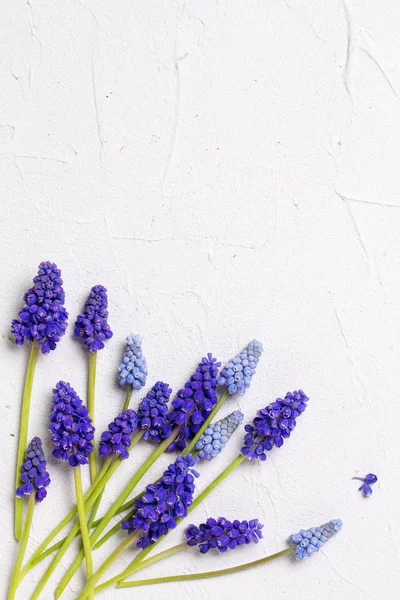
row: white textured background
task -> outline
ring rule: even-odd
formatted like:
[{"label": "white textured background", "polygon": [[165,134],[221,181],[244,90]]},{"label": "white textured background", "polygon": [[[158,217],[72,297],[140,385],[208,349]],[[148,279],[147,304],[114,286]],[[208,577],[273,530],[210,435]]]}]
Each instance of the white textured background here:
[{"label": "white textured background", "polygon": [[[140,332],[149,368],[149,385],[159,378],[181,387],[203,354],[210,351],[225,362],[255,336],[264,343],[265,350],[249,394],[224,407],[224,414],[240,406],[250,420],[257,409],[288,390],[303,387],[312,400],[293,437],[264,464],[244,465],[192,515],[197,522],[209,515],[259,519],[265,523],[265,540],[228,555],[201,557],[190,550],[142,573],[147,576],[234,565],[283,548],[288,534],[336,517],[344,519],[344,531],[307,563],[294,564],[288,559],[229,578],[102,594],[104,598],[188,596],[196,600],[264,597],[303,600],[394,600],[400,591],[399,502],[400,268],[400,71],[399,4],[397,0],[288,0],[218,1],[2,0],[0,8],[0,49],[1,323],[2,454],[1,465],[1,598],[5,594],[16,551],[11,524],[16,435],[27,348],[16,348],[8,339],[8,328],[42,259],[54,260],[62,269],[71,324],[82,307],[91,285],[101,283],[108,287],[113,337],[99,358],[97,427],[101,431],[119,410],[124,398],[116,383],[116,371],[128,332]],[[87,359],[70,328],[54,353],[39,360],[33,394],[30,435],[41,434],[50,453],[47,421],[53,384],[65,378],[85,397]],[[73,502],[72,473],[64,466],[49,461],[53,483],[47,501],[37,507],[29,552]],[[202,471],[202,487],[239,452],[239,434],[222,456]],[[380,476],[372,497],[364,500],[351,477],[372,471]],[[37,567],[24,582],[19,598],[27,599],[42,570]],[[143,444],[125,468],[125,479],[150,450]],[[75,577],[64,598],[73,600],[82,583],[82,576]],[[63,569],[58,570],[42,597],[49,600]],[[107,501],[124,485],[120,478],[110,485]],[[182,527],[169,538],[181,540]],[[134,394],[134,407],[142,395]]]}]

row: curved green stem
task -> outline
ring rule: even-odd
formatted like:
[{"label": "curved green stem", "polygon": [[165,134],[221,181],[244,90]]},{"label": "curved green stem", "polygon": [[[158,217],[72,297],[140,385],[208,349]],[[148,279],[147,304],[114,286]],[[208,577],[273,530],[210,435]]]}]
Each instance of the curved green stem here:
[{"label": "curved green stem", "polygon": [[[90,540],[92,547],[99,538],[101,534],[135,487],[157,459],[166,449],[179,433],[179,428],[175,428],[170,437],[157,446],[155,450],[137,471],[125,487],[91,535]],[[64,576],[56,590],[55,597],[59,597],[74,574],[79,567],[84,557],[83,551],[81,551],[70,566]],[[145,433],[141,430],[141,434]]]},{"label": "curved green stem", "polygon": [[123,412],[128,409],[133,391],[133,386],[129,384],[128,388],[123,406],[122,412]]},{"label": "curved green stem", "polygon": [[94,589],[95,594],[104,589],[115,583],[117,583],[135,572],[144,568],[156,562],[172,555],[180,551],[188,548],[187,542],[183,542],[183,543],[168,549],[138,564],[134,567],[129,567],[119,574],[108,580],[99,586]]},{"label": "curved green stem", "polygon": [[[22,400],[20,423],[18,447],[16,466],[15,489],[20,485],[20,468],[24,460],[27,444],[28,429],[31,398],[33,382],[38,353],[37,340],[32,342],[26,374]],[[22,499],[15,496],[14,527],[14,535],[17,540],[21,539],[22,532],[23,510]]]},{"label": "curved green stem", "polygon": [[[95,383],[96,377],[97,355],[97,351],[92,351],[94,352],[89,352],[89,365],[88,386],[88,390],[87,399],[88,397],[87,407],[89,415],[92,420],[93,426],[95,423]],[[89,463],[90,469],[91,483],[93,484],[96,478],[97,472],[97,468],[96,453],[92,451],[89,456]]]},{"label": "curved green stem", "polygon": [[214,418],[219,411],[222,406],[229,395],[228,390],[225,390],[222,394],[219,400],[206,420],[198,432],[193,439],[184,450],[181,454],[183,456],[189,454],[196,444],[208,426]]},{"label": "curved green stem", "polygon": [[35,504],[35,493],[31,493],[29,497],[26,518],[23,530],[16,561],[13,574],[9,591],[8,600],[14,600],[19,582],[19,577],[28,540],[31,527]]},{"label": "curved green stem", "polygon": [[[194,510],[222,481],[244,461],[245,457],[240,454],[225,470],[221,472],[219,476],[202,492],[197,496],[188,510],[188,514]],[[166,536],[162,536],[158,541],[140,552],[140,553],[131,563],[128,568],[133,567],[142,561]],[[175,522],[179,523],[184,519],[180,519]]]},{"label": "curved green stem", "polygon": [[[261,559],[233,567],[214,571],[183,575],[178,575],[174,576],[157,578],[125,582],[119,582],[116,587],[120,588],[140,586],[151,584],[166,583],[180,581],[194,580],[199,579],[216,577],[245,570],[268,562],[280,557],[293,553],[294,547],[290,547],[277,553],[268,556]],[[95,589],[95,593],[102,587],[100,586]]]},{"label": "curved green stem", "polygon": [[135,531],[131,534],[127,536],[102,564],[99,568],[95,573],[91,579],[86,585],[82,592],[75,600],[83,600],[89,597],[91,593],[94,594],[94,588],[96,584],[102,576],[119,556],[123,553],[125,549],[133,543],[138,536],[138,532]]},{"label": "curved green stem", "polygon": [[[52,546],[47,550],[46,549],[49,544],[54,538],[74,517],[77,513],[77,506],[75,505],[66,516],[46,537],[39,546],[21,571],[20,579],[21,581],[28,571],[54,551],[62,546],[66,539],[65,538]],[[111,457],[108,457],[104,462],[102,469],[100,471],[96,480],[89,490],[84,495],[84,499],[86,503],[90,498],[97,485],[100,483],[110,467],[111,469]]]},{"label": "curved green stem", "polygon": [[[84,551],[86,562],[86,570],[87,580],[89,581],[93,574],[93,565],[91,548],[86,519],[86,514],[83,496],[82,486],[81,469],[80,465],[74,468],[74,477],[78,514]],[[95,594],[92,594],[88,597],[93,600]]]}]

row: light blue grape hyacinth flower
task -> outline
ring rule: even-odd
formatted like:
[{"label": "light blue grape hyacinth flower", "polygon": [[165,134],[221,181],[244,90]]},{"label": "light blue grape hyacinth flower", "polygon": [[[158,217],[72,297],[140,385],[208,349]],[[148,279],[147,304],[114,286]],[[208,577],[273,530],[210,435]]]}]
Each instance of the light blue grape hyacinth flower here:
[{"label": "light blue grape hyacinth flower", "polygon": [[216,457],[223,449],[239,425],[242,423],[244,416],[240,410],[236,410],[226,417],[208,426],[196,444],[195,449],[200,451],[198,455],[198,459],[204,459],[209,461]]},{"label": "light blue grape hyacinth flower", "polygon": [[314,527],[307,530],[302,530],[297,534],[291,535],[289,538],[289,543],[296,546],[295,551],[295,556],[296,560],[301,560],[304,558],[309,558],[313,553],[318,552],[325,542],[342,529],[342,521],[339,519],[334,519],[329,522],[319,527]]},{"label": "light blue grape hyacinth flower", "polygon": [[130,334],[126,339],[127,345],[119,369],[118,377],[120,385],[123,386],[131,384],[135,390],[139,390],[146,384],[147,366],[145,358],[143,356],[141,345],[141,339],[139,335]]},{"label": "light blue grape hyacinth flower", "polygon": [[252,340],[238,355],[227,363],[220,373],[217,384],[226,387],[230,395],[237,393],[242,396],[249,387],[263,349],[262,343],[256,340]]}]

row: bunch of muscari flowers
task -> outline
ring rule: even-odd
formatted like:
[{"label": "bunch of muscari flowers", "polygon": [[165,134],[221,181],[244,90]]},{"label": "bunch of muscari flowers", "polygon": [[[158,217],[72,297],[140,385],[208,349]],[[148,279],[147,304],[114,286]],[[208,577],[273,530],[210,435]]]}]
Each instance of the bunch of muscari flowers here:
[{"label": "bunch of muscari flowers", "polygon": [[[146,552],[182,520],[193,507],[194,481],[198,474],[192,467],[200,460],[210,460],[218,456],[243,419],[243,413],[238,410],[214,423],[210,422],[223,400],[234,394],[242,395],[248,390],[262,351],[261,343],[253,340],[219,372],[220,363],[210,353],[201,360],[196,370],[182,389],[178,391],[168,412],[168,404],[172,389],[160,380],[149,390],[136,411],[127,408],[117,415],[102,435],[99,444],[99,456],[115,461],[128,458],[133,436],[139,432],[143,439],[160,447],[186,455],[178,457],[155,483],[147,486],[145,492],[134,501],[132,513],[121,521],[121,528],[134,538],[136,546]],[[63,306],[64,299],[59,270],[50,263],[42,263],[33,287],[24,297],[26,305],[12,326],[16,344],[36,340],[43,353],[50,352],[65,331],[67,314]],[[69,383],[59,382],[55,388],[50,423],[55,457],[67,460],[73,468],[85,464],[94,446],[94,427],[86,408]],[[265,460],[267,452],[275,446],[279,448],[294,429],[297,418],[305,409],[308,398],[300,389],[279,399],[258,412],[253,424],[247,425],[240,458]],[[202,553],[214,548],[221,552],[262,538],[259,520],[241,521],[220,518],[209,520],[197,528],[193,525],[186,530],[187,545],[198,545]],[[105,288],[99,285],[92,288],[83,313],[77,318],[74,334],[81,339],[90,353],[104,348],[104,342],[113,335],[108,324],[108,302]],[[131,334],[127,339],[127,347],[119,369],[119,384],[139,391],[146,383],[147,367],[139,336]],[[312,543],[307,544],[308,534],[296,543],[296,558],[304,545],[318,550],[327,538],[340,529],[340,521],[333,521],[312,537]],[[48,478],[38,475],[37,496],[44,496]],[[85,494],[86,499],[100,490],[92,485]],[[91,594],[91,583],[98,580],[95,574],[86,587]],[[25,476],[26,491],[30,489],[30,480]],[[17,491],[18,496],[25,495],[20,485]],[[43,318],[49,327],[40,323]],[[218,388],[222,390],[218,399]]]}]

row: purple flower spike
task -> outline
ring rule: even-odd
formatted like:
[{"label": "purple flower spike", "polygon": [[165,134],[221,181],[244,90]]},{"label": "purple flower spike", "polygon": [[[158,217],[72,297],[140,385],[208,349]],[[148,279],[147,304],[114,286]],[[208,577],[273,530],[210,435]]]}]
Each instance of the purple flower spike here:
[{"label": "purple flower spike", "polygon": [[359,491],[363,493],[365,497],[367,497],[371,495],[373,491],[371,485],[377,482],[378,480],[377,476],[375,474],[369,473],[371,474],[367,474],[365,478],[362,478],[356,477],[352,479],[357,479],[363,481],[363,484],[360,486]]},{"label": "purple flower spike", "polygon": [[185,385],[183,389],[179,390],[176,397],[172,402],[173,409],[168,416],[169,423],[173,426],[179,425],[181,428],[180,434],[176,440],[169,445],[168,451],[178,450],[180,452],[184,450],[188,441],[192,440],[211,412],[217,401],[216,389],[218,369],[221,363],[209,353],[207,357],[203,357],[196,370],[196,371]]},{"label": "purple flower spike", "polygon": [[292,393],[288,392],[284,399],[279,398],[265,408],[257,412],[257,416],[253,420],[253,424],[245,426],[246,434],[244,438],[244,445],[241,450],[242,454],[251,460],[255,459],[266,460],[266,452],[271,450],[275,446],[279,448],[283,445],[284,439],[289,438],[296,425],[296,420],[305,410],[309,399],[302,390],[297,390]]},{"label": "purple flower spike", "polygon": [[53,390],[53,402],[51,410],[49,430],[52,434],[51,438],[54,446],[53,457],[64,460],[68,460],[71,466],[83,465],[88,463],[88,456],[93,450],[93,446],[92,442],[95,430],[86,408],[77,394],[70,384],[60,381]]},{"label": "purple flower spike", "polygon": [[179,457],[171,464],[157,483],[148,485],[145,492],[141,498],[136,499],[135,503],[137,510],[134,516],[121,522],[121,529],[127,531],[129,535],[135,531],[141,531],[143,535],[138,539],[136,545],[140,548],[145,548],[154,543],[171,529],[176,528],[177,520],[184,518],[187,514],[187,510],[192,504],[195,487],[194,481],[199,475],[193,468],[195,462],[189,453],[186,457]]},{"label": "purple flower spike", "polygon": [[11,332],[15,337],[15,343],[20,346],[26,341],[32,342],[36,340],[43,354],[47,354],[56,348],[57,343],[65,333],[67,325],[68,314],[64,306],[65,295],[62,285],[61,272],[53,262],[42,262],[39,266],[37,275],[33,281],[33,286],[24,295],[25,306],[19,311],[19,319],[13,320],[11,326]]},{"label": "purple flower spike", "polygon": [[172,429],[171,424],[167,422],[168,407],[168,403],[172,390],[167,383],[159,381],[150,390],[140,403],[138,410],[139,427],[145,431],[143,439],[159,443],[170,436]]},{"label": "purple flower spike", "polygon": [[101,285],[95,285],[91,290],[89,297],[86,302],[83,313],[79,315],[75,324],[74,333],[75,336],[82,339],[87,350],[91,352],[97,351],[104,348],[104,341],[111,338],[113,334],[107,321],[108,315],[107,306],[108,308],[107,292],[106,288]]},{"label": "purple flower spike", "polygon": [[127,449],[131,443],[131,435],[138,427],[138,417],[135,411],[130,409],[127,409],[116,417],[113,422],[108,425],[108,431],[103,432],[99,446],[99,452],[101,457],[104,457],[110,454],[119,454],[122,459],[126,459],[129,457],[129,453]]},{"label": "purple flower spike", "polygon": [[185,532],[186,541],[189,546],[199,546],[199,551],[204,554],[214,548],[221,552],[234,549],[238,546],[252,542],[257,543],[262,537],[262,531],[263,525],[256,519],[249,521],[229,521],[225,518],[221,517],[217,519],[210,518],[204,523],[197,526],[193,525],[189,525]]},{"label": "purple flower spike", "polygon": [[50,476],[46,469],[47,463],[43,451],[41,438],[34,437],[28,447],[25,456],[25,461],[21,467],[21,477],[22,485],[17,488],[16,495],[21,498],[29,496],[35,491],[35,502],[41,502],[47,495],[47,490],[45,489],[50,483]]}]

